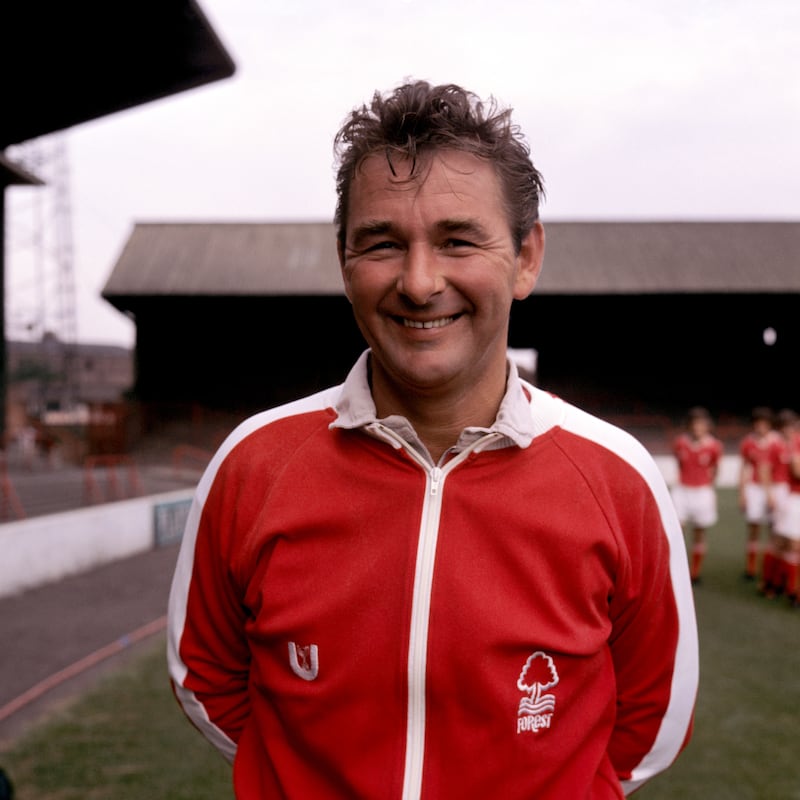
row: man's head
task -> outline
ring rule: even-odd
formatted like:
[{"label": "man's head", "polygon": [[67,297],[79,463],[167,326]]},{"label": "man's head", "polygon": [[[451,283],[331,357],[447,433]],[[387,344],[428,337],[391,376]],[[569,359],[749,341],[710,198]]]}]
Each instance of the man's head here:
[{"label": "man's head", "polygon": [[500,110],[492,98],[487,105],[471,93],[453,84],[433,86],[423,80],[404,84],[387,94],[376,92],[369,106],[362,106],[351,113],[334,139],[339,166],[337,177],[337,206],[334,219],[339,243],[343,246],[349,211],[351,183],[365,158],[377,154],[384,156],[391,167],[397,160],[406,160],[413,165],[408,180],[417,178],[416,169],[424,170],[429,155],[436,150],[453,150],[466,152],[490,163],[495,171],[503,191],[505,208],[516,249],[539,218],[539,204],[544,194],[543,179],[530,160],[529,150],[518,127],[511,122],[511,109]]},{"label": "man's head", "polygon": [[392,414],[413,398],[435,399],[446,409],[463,408],[467,396],[484,410],[468,414],[470,424],[490,423],[505,386],[508,326],[512,302],[526,298],[536,285],[544,254],[544,230],[537,218],[541,182],[506,113],[485,115],[477,99],[455,86],[434,87],[421,82],[402,87],[386,98],[376,95],[371,108],[355,111],[336,139],[342,158],[339,174],[338,249],[345,291],[357,322],[371,350],[372,393],[379,407]]},{"label": "man's head", "polygon": [[695,438],[701,438],[712,429],[712,419],[708,410],[704,407],[696,406],[689,410],[687,415],[688,419],[688,427],[690,431]]},{"label": "man's head", "polygon": [[774,412],[770,407],[760,406],[752,410],[751,418],[753,429],[760,434],[764,434],[768,432],[772,429],[774,422]]},{"label": "man's head", "polygon": [[775,416],[775,424],[776,428],[786,435],[790,435],[794,430],[797,427],[799,418],[796,412],[787,408],[783,408]]}]

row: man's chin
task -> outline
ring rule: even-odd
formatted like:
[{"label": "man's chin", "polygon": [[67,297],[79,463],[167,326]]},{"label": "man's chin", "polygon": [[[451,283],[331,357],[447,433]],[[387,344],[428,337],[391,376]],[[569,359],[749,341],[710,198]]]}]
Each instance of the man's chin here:
[{"label": "man's chin", "polygon": [[386,373],[386,378],[403,391],[418,394],[436,394],[451,387],[458,378],[459,371],[454,369],[451,361],[444,360],[440,363],[412,364],[398,365]]}]

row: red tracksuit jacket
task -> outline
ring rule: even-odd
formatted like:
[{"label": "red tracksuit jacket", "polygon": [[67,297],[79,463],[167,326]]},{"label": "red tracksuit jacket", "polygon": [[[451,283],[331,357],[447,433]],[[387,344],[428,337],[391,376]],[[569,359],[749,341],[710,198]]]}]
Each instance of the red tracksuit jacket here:
[{"label": "red tracksuit jacket", "polygon": [[456,449],[433,466],[406,420],[377,420],[368,387],[365,353],[342,386],[256,416],[241,425],[217,453],[198,487],[173,580],[169,612],[169,666],[175,692],[189,718],[233,763],[237,798],[312,800],[446,800],[450,798],[566,800],[619,798],[671,763],[689,738],[698,678],[696,626],[682,533],[663,479],[650,456],[629,435],[523,382],[512,371],[505,399],[492,430],[466,429]]}]

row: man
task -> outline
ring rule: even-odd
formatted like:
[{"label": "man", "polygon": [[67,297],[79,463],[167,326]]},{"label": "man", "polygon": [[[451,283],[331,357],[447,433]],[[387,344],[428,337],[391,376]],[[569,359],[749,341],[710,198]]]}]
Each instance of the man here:
[{"label": "man", "polygon": [[788,492],[776,524],[777,532],[781,542],[781,568],[782,576],[781,587],[785,592],[793,608],[800,608],[800,435],[797,415],[789,409],[782,413],[783,430],[788,442],[786,455]]},{"label": "man", "polygon": [[755,580],[757,576],[761,546],[761,532],[768,527],[771,521],[770,496],[772,481],[772,469],[773,453],[778,442],[778,435],[773,429],[774,414],[770,408],[761,406],[753,409],[751,416],[751,429],[740,441],[739,450],[741,465],[739,480],[739,506],[746,520],[747,532],[745,548],[745,569],[743,577],[748,580]]},{"label": "man", "polygon": [[712,420],[708,410],[699,406],[689,409],[686,431],[678,436],[673,443],[673,453],[678,463],[678,479],[672,492],[678,516],[682,524],[691,528],[692,538],[690,575],[693,583],[699,583],[707,548],[705,533],[708,528],[716,524],[718,517],[715,483],[720,461],[723,455],[723,443],[712,434]]},{"label": "man", "polygon": [[682,533],[666,486],[652,459],[630,436],[521,381],[505,353],[510,307],[534,288],[543,259],[545,235],[537,214],[542,181],[509,114],[456,87],[414,82],[356,109],[339,132],[336,227],[344,288],[369,347],[342,385],[254,417],[229,436],[200,483],[185,534],[170,599],[169,662],[177,697],[194,723],[231,761],[238,798],[504,798],[619,798],[671,763],[689,737],[697,684],[696,626]]},{"label": "man", "polygon": [[798,514],[793,522],[788,519],[789,508],[796,505],[796,500],[792,500],[792,495],[798,493],[797,476],[793,474],[792,462],[797,457],[798,443],[798,416],[792,409],[783,409],[775,415],[775,441],[770,454],[771,482],[768,501],[771,522],[769,538],[764,548],[759,592],[770,599],[785,591],[793,603],[792,595],[796,595],[800,562],[800,530],[797,525]]}]

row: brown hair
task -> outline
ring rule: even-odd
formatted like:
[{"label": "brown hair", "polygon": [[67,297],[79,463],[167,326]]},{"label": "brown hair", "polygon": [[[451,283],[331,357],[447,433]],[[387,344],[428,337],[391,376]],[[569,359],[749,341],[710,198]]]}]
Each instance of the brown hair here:
[{"label": "brown hair", "polygon": [[705,407],[699,406],[695,406],[690,408],[687,414],[687,417],[690,422],[696,420],[705,420],[711,423],[712,419],[710,412]]},{"label": "brown hair", "polygon": [[774,413],[771,408],[764,406],[760,406],[753,409],[751,415],[751,420],[754,422],[761,421],[765,421],[772,425],[774,424]]},{"label": "brown hair", "polygon": [[375,93],[370,104],[354,109],[336,135],[334,145],[338,166],[336,181],[337,203],[334,219],[338,238],[343,247],[347,221],[350,189],[358,167],[366,157],[377,153],[384,154],[394,175],[393,158],[408,159],[412,166],[409,180],[417,176],[420,156],[442,148],[468,152],[493,164],[502,188],[514,246],[519,251],[523,240],[539,218],[539,204],[544,195],[544,180],[532,163],[529,149],[518,126],[511,122],[511,109],[500,109],[493,97],[486,106],[477,96],[453,84],[433,86],[423,80],[404,84],[387,94]]}]

